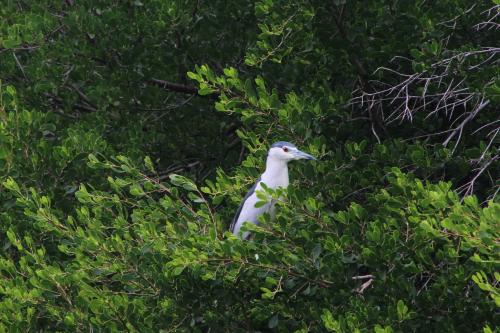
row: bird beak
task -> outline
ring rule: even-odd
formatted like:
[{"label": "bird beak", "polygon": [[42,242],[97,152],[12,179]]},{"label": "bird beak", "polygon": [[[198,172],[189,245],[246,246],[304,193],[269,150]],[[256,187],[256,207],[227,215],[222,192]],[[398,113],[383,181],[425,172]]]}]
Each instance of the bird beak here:
[{"label": "bird beak", "polygon": [[294,152],[294,158],[297,159],[315,160],[317,159],[315,157],[311,155],[306,153],[299,150],[298,150]]}]

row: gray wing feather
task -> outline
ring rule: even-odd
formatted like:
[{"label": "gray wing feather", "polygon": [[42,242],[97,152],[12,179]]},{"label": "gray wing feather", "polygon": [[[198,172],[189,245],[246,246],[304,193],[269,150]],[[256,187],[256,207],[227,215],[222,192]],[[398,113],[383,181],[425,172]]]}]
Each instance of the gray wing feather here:
[{"label": "gray wing feather", "polygon": [[244,204],[246,201],[251,195],[255,190],[257,186],[261,179],[261,177],[259,177],[255,183],[250,189],[245,196],[237,210],[232,222],[230,226],[230,231],[233,232],[234,232],[234,228],[239,217]]}]

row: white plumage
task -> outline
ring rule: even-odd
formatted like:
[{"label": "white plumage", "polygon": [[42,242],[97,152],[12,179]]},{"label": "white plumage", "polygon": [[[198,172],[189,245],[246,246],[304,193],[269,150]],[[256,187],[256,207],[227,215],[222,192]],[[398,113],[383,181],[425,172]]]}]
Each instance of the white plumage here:
[{"label": "white plumage", "polygon": [[[264,172],[259,178],[256,183],[249,191],[243,200],[239,208],[231,225],[230,229],[235,235],[239,235],[242,225],[247,222],[258,224],[258,217],[267,212],[274,216],[275,202],[271,201],[260,207],[255,207],[255,204],[260,200],[257,198],[256,191],[263,190],[261,183],[272,189],[287,188],[289,184],[288,166],[288,162],[292,160],[305,159],[315,159],[314,157],[297,149],[294,145],[288,142],[279,141],[273,144],[268,153],[266,164],[266,168]],[[248,231],[242,233],[241,238],[247,240],[250,234]]]}]

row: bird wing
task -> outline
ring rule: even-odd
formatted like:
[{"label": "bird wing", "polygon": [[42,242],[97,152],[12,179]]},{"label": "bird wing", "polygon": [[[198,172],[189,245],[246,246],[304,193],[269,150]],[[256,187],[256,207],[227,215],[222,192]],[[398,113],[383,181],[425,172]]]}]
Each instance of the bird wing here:
[{"label": "bird wing", "polygon": [[234,232],[234,228],[239,217],[244,204],[249,197],[254,193],[256,188],[258,184],[261,180],[261,177],[259,177],[255,183],[249,190],[245,196],[237,210],[232,222],[230,226],[230,231],[233,232]]}]

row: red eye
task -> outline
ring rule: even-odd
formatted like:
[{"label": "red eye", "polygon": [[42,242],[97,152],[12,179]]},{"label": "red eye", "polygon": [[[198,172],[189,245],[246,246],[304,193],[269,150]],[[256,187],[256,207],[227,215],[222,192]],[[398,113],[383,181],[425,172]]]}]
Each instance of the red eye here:
[{"label": "red eye", "polygon": [[286,152],[290,151],[289,150],[287,147],[283,147],[283,151]]}]

